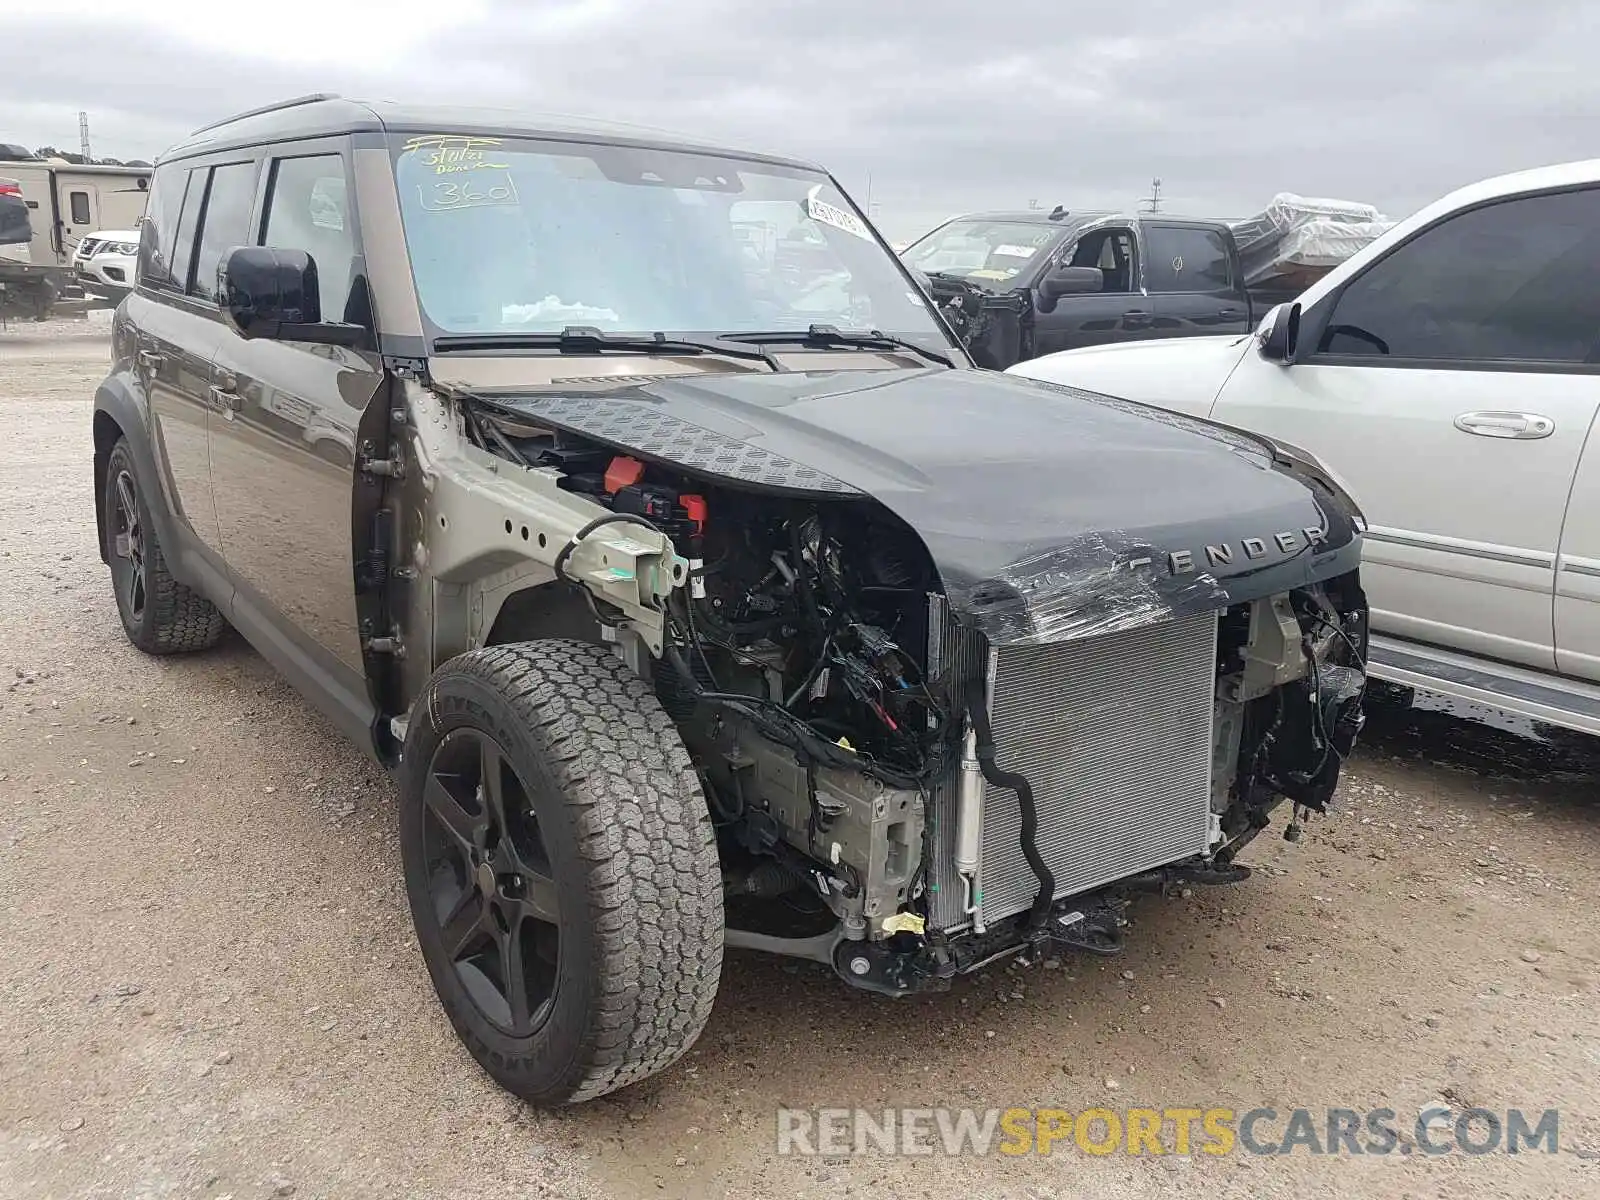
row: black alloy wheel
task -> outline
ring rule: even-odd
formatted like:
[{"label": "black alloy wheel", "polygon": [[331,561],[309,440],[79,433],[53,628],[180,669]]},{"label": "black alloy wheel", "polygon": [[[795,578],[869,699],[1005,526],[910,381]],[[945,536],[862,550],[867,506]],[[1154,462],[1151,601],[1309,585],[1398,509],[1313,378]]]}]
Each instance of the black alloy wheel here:
[{"label": "black alloy wheel", "polygon": [[445,1014],[477,1063],[513,1093],[541,1106],[586,1102],[668,1068],[695,1042],[710,1015],[720,976],[724,931],[721,870],[709,809],[681,736],[649,686],[606,645],[553,639],[487,646],[453,657],[435,670],[410,710],[400,778],[399,839],[407,894],[422,956]]},{"label": "black alloy wheel", "polygon": [[128,616],[134,623],[142,623],[148,599],[146,575],[144,530],[140,517],[136,482],[130,470],[120,466],[109,483],[112,490],[111,525],[112,570],[114,586]]},{"label": "black alloy wheel", "polygon": [[465,727],[452,730],[434,751],[424,785],[424,847],[430,899],[444,951],[468,998],[488,1022],[511,1036],[527,1037],[545,1021],[553,1002],[559,977],[560,906],[549,855],[527,788],[498,743],[482,730]]}]

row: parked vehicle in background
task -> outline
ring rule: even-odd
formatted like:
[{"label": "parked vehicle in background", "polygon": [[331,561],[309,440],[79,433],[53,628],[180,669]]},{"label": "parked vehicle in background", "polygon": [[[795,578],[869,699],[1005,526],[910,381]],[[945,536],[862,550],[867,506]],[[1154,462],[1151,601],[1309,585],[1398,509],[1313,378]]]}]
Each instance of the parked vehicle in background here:
[{"label": "parked vehicle in background", "polygon": [[1559,726],[1600,734],[1600,208],[1600,159],[1503,176],[1460,189],[1408,219],[1290,303],[1272,310],[1254,337],[1171,340],[1069,351],[1012,367],[1014,375],[1080,387],[1210,418],[1305,447],[1341,476],[1370,519],[1364,573],[1372,604],[1374,673],[1388,680],[1494,706]]},{"label": "parked vehicle in background", "polygon": [[139,231],[135,229],[122,230],[104,230],[81,238],[73,257],[72,262],[78,281],[85,291],[114,302],[119,301],[132,289],[139,248]]},{"label": "parked vehicle in background", "polygon": [[33,233],[30,213],[18,181],[12,178],[0,177],[0,315],[8,318],[22,316],[41,319],[49,313],[51,307],[64,288],[65,272],[51,263],[40,264],[33,261],[32,252]]},{"label": "parked vehicle in background", "polygon": [[1059,207],[1051,211],[997,212],[956,217],[912,244],[901,258],[927,280],[932,296],[980,366],[998,370],[1035,356],[1088,345],[1170,336],[1244,332],[1250,327],[1251,307],[1233,236],[1225,222],[1094,212],[1070,212]]},{"label": "parked vehicle in background", "polygon": [[34,266],[59,268],[62,291],[77,291],[76,257],[82,240],[109,230],[123,235],[138,224],[145,211],[152,168],[102,165],[76,165],[57,160],[0,160],[0,174],[15,180],[31,221],[30,261]]},{"label": "parked vehicle in background", "polygon": [[663,1070],[694,1042],[711,1012],[725,945],[820,961],[849,985],[892,996],[936,989],[1005,957],[1119,950],[1132,894],[1244,878],[1233,857],[1285,806],[1324,810],[1360,728],[1365,632],[1358,511],[1315,464],[1264,439],[974,369],[902,266],[826,170],[804,162],[623,127],[312,96],[202,129],[159,162],[134,290],[113,319],[113,367],[94,398],[93,457],[103,555],[129,640],[152,654],[205,649],[230,622],[345,733],[399,775],[399,852],[421,952],[448,1018],[482,1066],[515,1093],[545,1105],[593,1098]]},{"label": "parked vehicle in background", "polygon": [[1041,355],[1092,345],[1170,337],[1242,333],[1273,304],[1286,300],[1378,236],[1389,225],[1372,206],[1279,193],[1261,213],[1241,222],[1057,209],[978,214],[954,218],[913,243],[901,256],[921,277],[979,365],[998,370]]}]

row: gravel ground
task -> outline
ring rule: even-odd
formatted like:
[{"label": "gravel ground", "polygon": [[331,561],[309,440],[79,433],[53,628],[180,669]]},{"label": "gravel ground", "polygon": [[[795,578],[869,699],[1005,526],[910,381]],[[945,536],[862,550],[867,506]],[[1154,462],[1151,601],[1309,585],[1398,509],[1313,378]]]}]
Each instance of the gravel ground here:
[{"label": "gravel ground", "polygon": [[[391,785],[236,638],[202,657],[151,660],[125,643],[96,548],[89,464],[90,397],[107,359],[101,323],[16,326],[0,336],[0,1045],[0,1195],[7,1197],[519,1197],[1142,1196],[1542,1196],[1600,1194],[1600,1030],[1596,1014],[1600,747],[1548,745],[1436,709],[1376,716],[1331,818],[1311,823],[1300,846],[1265,837],[1247,855],[1257,873],[1244,884],[1140,904],[1121,960],[1065,958],[1052,969],[995,969],[940,996],[896,1002],[851,992],[810,967],[732,954],[715,1014],[700,1045],[669,1074],[581,1110],[539,1114],[498,1091],[459,1048],[434,1001],[410,932],[398,870]],[[1405,1115],[1431,1103],[1561,1111],[1560,1154],[1351,1157],[1041,1157],[969,1159],[779,1158],[774,1135],[777,1106],[1060,1106],[1390,1107]]]}]

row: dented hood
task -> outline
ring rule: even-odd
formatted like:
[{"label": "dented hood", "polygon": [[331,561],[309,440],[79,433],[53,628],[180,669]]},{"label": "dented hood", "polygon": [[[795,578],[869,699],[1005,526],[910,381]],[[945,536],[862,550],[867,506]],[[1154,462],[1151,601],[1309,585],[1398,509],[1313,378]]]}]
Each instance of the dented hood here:
[{"label": "dented hood", "polygon": [[872,497],[901,518],[926,543],[954,609],[998,642],[1046,642],[1131,628],[1267,595],[1350,570],[1360,556],[1356,520],[1334,490],[1317,483],[1314,468],[1277,452],[1270,443],[1213,424],[1101,395],[979,371],[917,370],[698,374],[619,381],[588,380],[480,398],[531,420],[746,487],[804,495]]}]

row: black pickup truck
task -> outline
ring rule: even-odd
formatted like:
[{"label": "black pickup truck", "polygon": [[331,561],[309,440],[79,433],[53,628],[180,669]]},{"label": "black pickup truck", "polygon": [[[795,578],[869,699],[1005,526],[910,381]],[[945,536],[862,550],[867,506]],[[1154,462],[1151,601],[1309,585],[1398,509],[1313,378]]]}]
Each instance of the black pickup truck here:
[{"label": "black pickup truck", "polygon": [[1057,209],[985,213],[956,216],[904,250],[901,258],[924,279],[933,298],[980,366],[999,371],[1028,358],[1087,345],[1163,337],[1247,332],[1272,298],[1247,292],[1234,235],[1223,221],[1171,218],[1162,215]]}]

